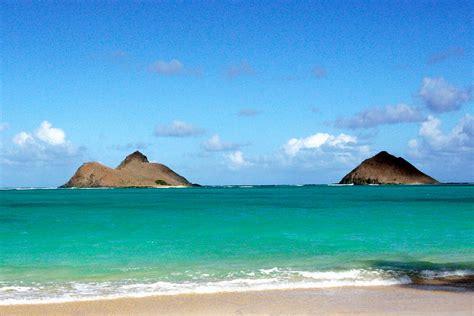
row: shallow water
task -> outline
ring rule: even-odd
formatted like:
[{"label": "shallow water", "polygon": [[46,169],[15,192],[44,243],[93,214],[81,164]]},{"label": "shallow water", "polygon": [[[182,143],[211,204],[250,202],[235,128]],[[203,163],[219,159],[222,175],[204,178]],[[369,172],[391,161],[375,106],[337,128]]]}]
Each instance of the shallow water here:
[{"label": "shallow water", "polygon": [[212,187],[177,189],[110,189],[0,190],[0,304],[80,300],[94,298],[201,292],[241,291],[265,289],[330,287],[354,285],[366,286],[410,283],[413,276],[430,277],[474,274],[474,186],[444,186],[302,186]]}]

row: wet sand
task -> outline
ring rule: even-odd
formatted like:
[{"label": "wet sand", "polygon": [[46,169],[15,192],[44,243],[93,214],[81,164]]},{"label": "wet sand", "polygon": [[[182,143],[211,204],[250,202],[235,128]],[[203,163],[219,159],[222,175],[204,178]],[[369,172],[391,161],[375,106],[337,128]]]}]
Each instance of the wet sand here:
[{"label": "wet sand", "polygon": [[387,287],[360,287],[302,290],[285,290],[208,294],[192,294],[168,296],[158,296],[142,298],[131,298],[51,304],[0,306],[0,315],[246,315],[250,314],[267,315],[291,314],[306,315],[337,315],[341,314],[374,315],[474,315],[474,291],[463,291],[455,288],[445,289],[425,287],[417,287],[389,286]]}]

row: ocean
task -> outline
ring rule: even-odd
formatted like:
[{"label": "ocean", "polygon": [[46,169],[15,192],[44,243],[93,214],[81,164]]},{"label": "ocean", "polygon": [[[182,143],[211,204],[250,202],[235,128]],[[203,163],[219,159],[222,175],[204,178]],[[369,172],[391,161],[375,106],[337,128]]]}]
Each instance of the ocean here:
[{"label": "ocean", "polygon": [[6,189],[0,191],[0,304],[39,303],[186,293],[205,293],[254,290],[409,284],[415,277],[432,278],[443,276],[474,275],[474,186],[463,185],[411,186],[315,186],[243,186],[159,189]]}]

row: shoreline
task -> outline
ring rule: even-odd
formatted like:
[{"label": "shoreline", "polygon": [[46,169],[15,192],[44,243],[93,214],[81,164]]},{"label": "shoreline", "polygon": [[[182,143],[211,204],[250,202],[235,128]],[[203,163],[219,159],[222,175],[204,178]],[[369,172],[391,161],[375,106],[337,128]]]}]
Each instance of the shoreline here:
[{"label": "shoreline", "polygon": [[[125,299],[143,299],[153,297],[158,297],[190,295],[216,295],[228,293],[246,293],[253,292],[286,291],[321,290],[330,289],[357,288],[368,288],[407,287],[423,289],[464,292],[474,292],[474,274],[465,275],[463,274],[459,275],[455,273],[450,275],[426,278],[418,275],[406,276],[400,276],[397,281],[387,279],[383,283],[382,280],[372,280],[372,284],[355,283],[351,282],[349,284],[342,282],[337,285],[311,284],[295,284],[283,283],[279,286],[274,284],[268,284],[264,287],[259,286],[253,287],[248,285],[244,287],[199,288],[170,291],[160,291],[148,292],[136,286],[132,292],[124,293],[120,291],[103,295],[91,296],[81,296],[62,298],[41,298],[16,300],[12,299],[0,300],[0,306],[40,305],[78,303],[100,301],[107,301]],[[160,284],[161,290],[166,289],[166,285]],[[119,289],[121,284],[116,284],[112,286]],[[32,289],[28,287],[28,291]]]},{"label": "shoreline", "polygon": [[349,313],[368,315],[384,315],[404,313],[417,314],[458,315],[470,315],[474,309],[474,293],[471,289],[463,290],[459,288],[408,285],[395,285],[391,286],[355,287],[312,289],[276,290],[249,291],[245,292],[227,292],[208,294],[184,294],[151,296],[136,298],[116,298],[60,303],[26,304],[4,305],[0,306],[0,315],[79,315],[133,314],[148,315],[164,314],[179,315],[217,315],[256,314],[327,314]]}]

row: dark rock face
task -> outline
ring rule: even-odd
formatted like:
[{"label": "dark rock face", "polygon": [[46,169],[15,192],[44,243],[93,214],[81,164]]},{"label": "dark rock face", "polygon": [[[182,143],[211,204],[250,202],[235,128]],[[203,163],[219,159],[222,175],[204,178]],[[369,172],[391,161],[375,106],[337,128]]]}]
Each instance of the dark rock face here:
[{"label": "dark rock face", "polygon": [[383,151],[370,158],[365,160],[357,167],[345,176],[339,183],[342,184],[438,184],[438,181],[420,171],[406,160],[400,157],[396,157],[384,151]]},{"label": "dark rock face", "polygon": [[149,162],[147,157],[139,151],[135,151],[135,152],[127,156],[120,164],[117,168],[118,169],[120,169],[124,167],[128,164],[135,161],[138,162],[142,162],[147,163]]},{"label": "dark rock face", "polygon": [[164,165],[156,163],[150,163],[145,155],[138,151],[127,156],[116,169],[111,168],[96,162],[90,162],[82,165],[68,182],[62,186],[66,188],[71,187],[160,187],[193,186],[189,181]]}]

